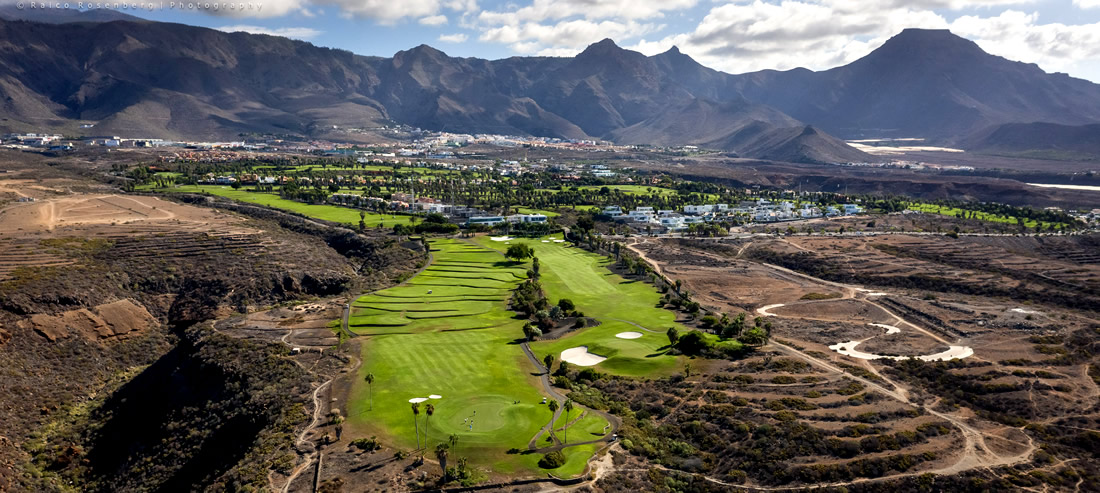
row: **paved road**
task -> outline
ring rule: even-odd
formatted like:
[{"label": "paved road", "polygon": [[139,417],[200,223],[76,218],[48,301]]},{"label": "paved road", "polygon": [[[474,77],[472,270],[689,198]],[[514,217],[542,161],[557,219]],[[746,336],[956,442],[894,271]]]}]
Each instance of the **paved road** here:
[{"label": "paved road", "polygon": [[[537,434],[528,442],[528,450],[536,450],[538,441],[544,433],[550,433],[553,425],[561,415],[562,411],[562,406],[567,397],[557,391],[552,385],[549,378],[549,371],[537,358],[531,350],[527,342],[523,342],[521,346],[524,352],[535,367],[541,371],[540,379],[545,390],[551,397],[558,402],[559,406],[549,423],[543,426]],[[557,443],[555,436],[555,443]]]},{"label": "paved road", "polygon": [[559,407],[548,424],[543,426],[540,430],[531,440],[528,445],[529,450],[541,453],[547,453],[569,447],[611,441],[611,437],[616,434],[621,426],[621,420],[617,417],[603,411],[577,406],[604,417],[610,425],[610,429],[604,437],[593,440],[563,444],[554,436],[554,446],[538,448],[537,443],[542,434],[552,432],[553,425],[560,416],[563,410],[560,405],[568,398],[556,390],[550,382],[548,369],[537,358],[531,350],[527,342],[523,342],[521,346],[529,359],[541,372],[540,379],[547,393],[554,399],[559,402]]}]

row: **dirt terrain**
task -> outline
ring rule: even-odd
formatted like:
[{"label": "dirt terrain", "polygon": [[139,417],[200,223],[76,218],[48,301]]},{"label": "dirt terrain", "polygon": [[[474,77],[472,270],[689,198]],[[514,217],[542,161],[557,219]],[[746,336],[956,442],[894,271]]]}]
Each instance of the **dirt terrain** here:
[{"label": "dirt terrain", "polygon": [[[1078,433],[1096,433],[1100,400],[1097,388],[1095,346],[1100,327],[1093,304],[1067,302],[1056,291],[1075,289],[1077,296],[1092,297],[1100,277],[1092,248],[1096,238],[975,237],[957,241],[936,237],[885,235],[864,237],[782,237],[724,242],[645,238],[632,241],[627,247],[652,263],[656,271],[683,283],[683,288],[709,312],[758,316],[772,323],[773,348],[808,364],[826,381],[849,377],[887,400],[875,402],[878,410],[887,402],[945,420],[959,439],[936,444],[935,451],[950,451],[950,458],[928,463],[926,469],[941,474],[971,474],[1007,466],[1045,471],[1034,475],[1066,473],[1069,460],[1081,471],[1093,471],[1089,481],[1095,482],[1100,464],[1083,459],[1068,437]],[[776,391],[758,378],[738,386],[738,397]],[[1090,423],[1078,430],[1059,429],[1067,419]],[[1002,296],[988,296],[986,286],[1007,287]],[[1048,444],[1041,460],[1035,458],[1038,443]],[[914,277],[935,278],[937,283],[911,283]],[[614,481],[629,481],[630,473],[617,473]],[[707,477],[716,486],[729,478]],[[925,357],[945,363],[920,363]],[[885,423],[886,428],[899,430],[899,424]],[[1049,462],[1047,452],[1063,460]],[[803,420],[814,413],[798,413]]]},{"label": "dirt terrain", "polygon": [[[117,488],[150,489],[170,481],[184,489],[204,489],[217,482],[282,487],[298,459],[295,443],[306,449],[333,431],[310,428],[306,413],[330,411],[318,401],[329,380],[355,364],[349,356],[328,352],[339,340],[330,323],[339,317],[348,294],[384,285],[415,266],[421,255],[385,237],[372,238],[268,210],[243,208],[204,201],[198,206],[148,196],[123,194],[112,186],[84,176],[111,163],[54,163],[32,155],[15,159],[0,151],[0,372],[3,389],[0,401],[0,491],[42,491],[49,484],[83,484],[95,491],[109,478]],[[204,447],[226,448],[223,439],[255,448],[224,454],[197,453]],[[216,319],[227,320],[226,331],[194,329]],[[129,461],[155,461],[157,467],[139,467]],[[176,471],[186,474],[188,483],[171,480]],[[301,430],[305,438],[295,439],[287,430]],[[101,426],[111,430],[109,438],[98,433]]]}]

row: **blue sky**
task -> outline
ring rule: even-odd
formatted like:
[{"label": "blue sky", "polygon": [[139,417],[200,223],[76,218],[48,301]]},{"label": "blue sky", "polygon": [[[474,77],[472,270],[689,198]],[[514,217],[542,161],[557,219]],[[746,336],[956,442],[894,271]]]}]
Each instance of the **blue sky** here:
[{"label": "blue sky", "polygon": [[359,54],[385,56],[421,44],[430,44],[454,56],[501,58],[516,55],[572,56],[591,43],[610,37],[622,46],[653,55],[675,45],[704,64],[733,74],[767,68],[786,69],[802,66],[813,69],[827,69],[860,58],[905,27],[945,28],[977,42],[986,51],[1012,59],[1039,64],[1042,68],[1100,82],[1100,0],[916,0],[762,0],[750,1],[668,0],[259,0],[263,7],[229,15],[170,10],[128,12],[147,18],[223,29],[282,34],[324,46],[343,48]]}]

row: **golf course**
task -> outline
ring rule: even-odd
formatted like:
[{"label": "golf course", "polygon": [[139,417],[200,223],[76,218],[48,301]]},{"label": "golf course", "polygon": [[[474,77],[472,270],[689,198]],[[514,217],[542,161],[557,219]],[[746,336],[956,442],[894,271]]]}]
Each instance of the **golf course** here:
[{"label": "golf course", "polygon": [[[541,261],[541,282],[551,302],[570,297],[582,312],[601,321],[600,325],[573,331],[560,339],[532,342],[530,346],[539,359],[552,353],[559,362],[564,351],[581,345],[605,358],[595,368],[602,372],[635,377],[668,375],[682,368],[678,357],[663,354],[667,327],[676,326],[674,313],[654,307],[659,297],[651,285],[622,278],[606,269],[607,259],[563,243],[559,237],[517,239],[483,236],[470,239],[431,239],[431,263],[403,284],[363,296],[353,302],[348,327],[363,338],[363,364],[348,409],[349,425],[357,436],[376,435],[398,448],[429,450],[457,435],[456,456],[468,457],[471,464],[507,474],[553,474],[562,478],[580,474],[599,444],[568,445],[602,438],[611,428],[602,415],[578,407],[553,423],[559,441],[568,435],[564,465],[549,471],[538,466],[542,453],[521,453],[554,415],[542,400],[551,397],[540,380],[540,371],[522,351],[522,321],[507,307],[511,292],[526,278],[531,262],[510,261],[502,253],[510,244],[527,243]],[[542,433],[535,446],[551,446]],[[621,333],[642,334],[629,339],[616,336]],[[413,415],[413,402],[419,402],[419,415]],[[367,374],[374,376],[371,384],[364,382]],[[426,415],[429,403],[434,413]]]},{"label": "golf course", "polygon": [[[432,262],[426,269],[402,285],[364,296],[355,301],[349,323],[351,330],[366,337],[362,347],[364,363],[349,408],[349,425],[361,435],[378,435],[399,448],[412,450],[418,447],[429,449],[457,434],[456,456],[470,457],[470,463],[504,473],[542,473],[537,464],[542,454],[507,453],[511,449],[526,451],[529,442],[554,415],[542,401],[547,396],[539,380],[537,368],[527,359],[518,343],[523,321],[516,319],[506,304],[511,291],[525,278],[527,264],[509,261],[497,251],[457,239],[431,240]],[[579,475],[597,444],[563,448],[567,463],[551,472],[564,477]],[[600,437],[577,429],[573,442],[588,441]],[[607,422],[594,414],[601,424],[585,423],[584,430],[605,429]],[[415,423],[411,400],[421,400],[420,414]],[[374,382],[368,386],[361,377],[372,373]],[[430,417],[425,413],[428,403],[435,409]]]},{"label": "golf course", "polygon": [[[533,249],[541,264],[541,282],[548,298],[555,303],[562,298],[570,299],[586,316],[595,318],[602,323],[598,326],[572,332],[556,340],[542,340],[531,343],[531,348],[540,359],[549,353],[560,361],[562,351],[586,345],[588,352],[607,359],[594,366],[601,372],[625,376],[665,376],[679,370],[678,358],[662,354],[668,342],[665,332],[670,327],[684,328],[675,322],[675,313],[655,306],[661,297],[652,285],[639,281],[626,279],[608,270],[609,259],[555,240],[561,240],[560,236],[538,239],[514,239],[512,243],[525,243]],[[488,248],[500,249],[504,246],[488,237],[479,237],[478,241]],[[627,332],[641,332],[642,338],[626,339],[615,336]]]}]

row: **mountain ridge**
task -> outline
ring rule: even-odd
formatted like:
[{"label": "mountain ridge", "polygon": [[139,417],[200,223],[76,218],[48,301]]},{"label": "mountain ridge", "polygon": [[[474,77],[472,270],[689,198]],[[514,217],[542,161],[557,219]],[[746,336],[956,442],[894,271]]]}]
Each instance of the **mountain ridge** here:
[{"label": "mountain ridge", "polygon": [[[78,121],[96,121],[96,131],[176,138],[213,138],[242,133],[294,133],[316,137],[334,126],[358,126],[393,121],[429,129],[468,133],[524,134],[662,145],[694,144],[763,159],[770,155],[803,162],[838,162],[875,160],[834,137],[905,135],[944,139],[1019,120],[1080,124],[1100,121],[1100,85],[1040,71],[1038,67],[985,54],[976,44],[945,31],[905,30],[865,57],[850,64],[820,72],[798,69],[733,75],[706,67],[674,47],[653,57],[624,49],[608,38],[593,44],[573,58],[513,57],[496,60],[453,57],[424,43],[390,57],[370,57],[273,36],[223,32],[178,24],[116,21],[64,24],[0,21],[0,114],[7,118],[0,126],[11,131],[56,129],[73,133]],[[46,52],[34,49],[46,40],[64,39]]]}]

